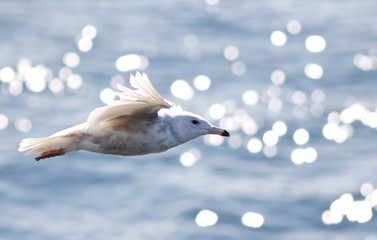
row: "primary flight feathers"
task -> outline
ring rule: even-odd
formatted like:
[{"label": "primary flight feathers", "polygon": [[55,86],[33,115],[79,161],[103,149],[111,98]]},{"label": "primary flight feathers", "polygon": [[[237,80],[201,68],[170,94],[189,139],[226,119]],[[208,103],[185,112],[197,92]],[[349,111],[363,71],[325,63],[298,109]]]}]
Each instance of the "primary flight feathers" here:
[{"label": "primary flight feathers", "polygon": [[89,116],[87,121],[89,125],[92,125],[107,121],[115,118],[127,115],[133,115],[141,113],[146,114],[155,112],[163,108],[169,108],[173,106],[173,105],[165,100],[156,90],[151,83],[148,77],[145,73],[141,74],[138,71],[135,76],[131,74],[130,81],[132,87],[136,88],[136,91],[121,85],[118,85],[118,89],[122,92],[115,92],[113,93],[121,98],[113,101],[108,104],[109,105],[103,107],[97,108],[91,112]]}]

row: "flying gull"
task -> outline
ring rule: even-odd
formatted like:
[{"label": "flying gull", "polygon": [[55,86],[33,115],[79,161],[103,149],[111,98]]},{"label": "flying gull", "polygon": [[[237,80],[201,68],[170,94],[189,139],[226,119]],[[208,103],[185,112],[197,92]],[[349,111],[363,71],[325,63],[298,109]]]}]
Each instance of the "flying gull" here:
[{"label": "flying gull", "polygon": [[27,151],[26,155],[41,154],[34,159],[39,160],[52,157],[61,156],[67,153],[75,151],[82,150],[98,153],[131,156],[162,152],[203,135],[210,134],[215,134],[228,137],[229,133],[225,130],[214,126],[202,117],[190,112],[184,111],[179,107],[164,99],[160,95],[153,86],[145,73],[141,74],[139,72],[130,76],[130,84],[135,90],[119,85],[118,86],[119,92],[113,93],[121,99],[111,101],[108,105],[94,109],[89,115],[86,122],[58,132],[48,137],[42,138],[28,138],[21,141],[19,149],[20,152]]}]

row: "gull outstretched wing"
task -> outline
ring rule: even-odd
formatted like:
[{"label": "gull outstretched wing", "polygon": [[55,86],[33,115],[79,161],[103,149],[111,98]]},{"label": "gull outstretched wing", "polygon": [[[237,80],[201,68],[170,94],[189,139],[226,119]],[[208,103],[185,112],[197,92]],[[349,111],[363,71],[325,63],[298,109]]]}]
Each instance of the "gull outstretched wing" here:
[{"label": "gull outstretched wing", "polygon": [[113,101],[106,106],[97,108],[90,113],[87,122],[89,126],[109,121],[120,117],[124,117],[141,114],[153,114],[163,108],[169,108],[173,106],[173,104],[162,98],[162,97],[153,86],[145,73],[141,74],[138,71],[135,76],[131,74],[130,83],[134,90],[121,85],[117,85],[120,92],[115,92],[113,93],[121,98]]}]

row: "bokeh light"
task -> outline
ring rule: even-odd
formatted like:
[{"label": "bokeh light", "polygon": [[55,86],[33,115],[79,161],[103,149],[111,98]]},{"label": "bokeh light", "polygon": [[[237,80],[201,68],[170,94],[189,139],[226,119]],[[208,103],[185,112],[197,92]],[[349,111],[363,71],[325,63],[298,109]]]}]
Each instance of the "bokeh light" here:
[{"label": "bokeh light", "polygon": [[0,130],[7,128],[9,121],[7,116],[3,114],[0,114]]},{"label": "bokeh light", "polygon": [[326,42],[324,38],[321,36],[316,35],[312,35],[308,37],[305,42],[305,45],[308,51],[315,53],[316,53],[320,52],[324,50],[326,46]]},{"label": "bokeh light", "polygon": [[190,167],[194,165],[201,157],[201,153],[197,148],[193,148],[187,151],[182,153],[180,156],[179,160],[182,165],[186,167]]},{"label": "bokeh light", "polygon": [[205,210],[201,210],[197,215],[195,219],[196,224],[201,227],[207,227],[212,226],[216,224],[218,220],[218,215],[214,212],[210,210],[204,209]]},{"label": "bokeh light", "polygon": [[249,140],[247,144],[247,149],[248,149],[250,153],[258,153],[262,150],[263,146],[263,145],[262,141],[258,138],[253,138]]},{"label": "bokeh light", "polygon": [[24,76],[25,81],[28,89],[33,92],[42,92],[46,87],[45,70],[44,72],[43,67],[33,67],[35,68],[30,68],[25,71]]},{"label": "bokeh light", "polygon": [[225,114],[225,109],[223,105],[221,104],[215,103],[217,104],[213,104],[209,109],[209,113],[211,117],[211,118],[215,119],[219,119],[223,117]]},{"label": "bokeh light", "polygon": [[307,143],[309,140],[309,134],[307,130],[302,128],[297,130],[296,130],[293,135],[293,139],[295,143],[299,145],[303,145]]},{"label": "bokeh light", "polygon": [[197,90],[204,91],[205,91],[209,89],[211,85],[211,81],[210,78],[204,75],[200,75],[196,77],[195,77],[193,82],[194,86]]},{"label": "bokeh light", "polygon": [[77,90],[83,86],[83,80],[81,76],[77,74],[74,74],[70,75],[67,79],[67,85],[70,89],[74,90]]},{"label": "bokeh light", "polygon": [[322,77],[323,73],[323,69],[320,64],[310,63],[305,66],[305,74],[308,78],[315,79],[320,79]]},{"label": "bokeh light", "polygon": [[305,92],[299,90],[295,90],[292,94],[291,99],[293,103],[297,105],[301,105],[305,103],[307,98]]},{"label": "bokeh light", "polygon": [[244,214],[243,215],[241,220],[244,225],[248,227],[255,228],[260,228],[264,223],[264,218],[262,214],[253,212],[247,212]]},{"label": "bokeh light", "polygon": [[68,67],[73,68],[78,66],[80,62],[80,58],[78,54],[73,52],[69,52],[65,54],[63,58],[63,63]]},{"label": "bokeh light", "polygon": [[287,30],[290,34],[295,35],[300,34],[302,30],[302,26],[300,22],[296,20],[290,20],[287,24]]},{"label": "bokeh light", "polygon": [[195,94],[194,90],[193,89],[185,80],[180,79],[175,81],[174,81],[170,88],[172,95],[183,100],[189,100],[193,98]]},{"label": "bokeh light", "polygon": [[244,62],[241,61],[237,61],[232,64],[231,69],[232,73],[237,76],[240,76],[244,75],[247,69],[247,68]]},{"label": "bokeh light", "polygon": [[58,78],[53,78],[49,83],[49,87],[50,91],[56,94],[61,93],[64,89],[64,85],[63,81]]},{"label": "bokeh light", "polygon": [[142,55],[133,54],[129,54],[120,57],[116,60],[115,65],[118,71],[124,72],[134,70],[143,70],[147,68],[149,64],[149,62],[148,58]]},{"label": "bokeh light", "polygon": [[304,149],[302,148],[297,148],[292,151],[291,155],[291,159],[294,164],[299,165],[305,163],[312,163],[315,161],[316,161],[318,155],[316,150],[314,148],[310,147]]},{"label": "bokeh light", "polygon": [[32,123],[29,119],[25,118],[20,118],[16,120],[15,125],[16,130],[23,133],[27,133],[31,131],[32,127]]},{"label": "bokeh light", "polygon": [[247,90],[243,93],[242,98],[243,102],[247,105],[253,105],[257,104],[259,100],[259,96],[257,91],[253,90]]},{"label": "bokeh light", "polygon": [[100,94],[100,98],[103,103],[107,104],[114,100],[115,98],[114,91],[112,89],[108,88],[104,88],[101,92]]},{"label": "bokeh light", "polygon": [[272,127],[272,131],[273,131],[280,137],[284,136],[287,132],[287,124],[285,122],[281,121],[278,121],[274,123]]},{"label": "bokeh light", "polygon": [[332,202],[329,209],[324,211],[322,215],[322,221],[328,225],[341,223],[345,219],[351,222],[365,223],[371,220],[373,216],[373,209],[376,205],[376,201],[373,201],[373,196],[376,192],[376,190],[373,190],[373,186],[368,183],[364,183],[361,188],[366,188],[364,194],[365,200],[357,200],[349,193],[344,193],[337,199]]},{"label": "bokeh light", "polygon": [[274,70],[271,75],[271,80],[274,84],[278,85],[282,85],[285,81],[286,80],[286,76],[284,72],[280,70]]},{"label": "bokeh light", "polygon": [[239,55],[239,51],[237,47],[232,45],[230,45],[225,48],[223,53],[225,58],[230,61],[234,61],[234,60],[238,59]]},{"label": "bokeh light", "polygon": [[94,39],[97,35],[97,30],[95,26],[93,25],[88,25],[84,26],[84,27],[81,32],[82,37],[85,38],[90,39]]},{"label": "bokeh light", "polygon": [[363,54],[358,53],[358,54],[355,55],[353,61],[355,66],[364,71],[370,71],[377,68],[377,57],[368,56]]},{"label": "bokeh light", "polygon": [[0,81],[6,82],[10,82],[14,79],[16,75],[14,70],[10,67],[5,67],[0,70]]},{"label": "bokeh light", "polygon": [[287,37],[285,33],[281,31],[275,31],[271,34],[270,39],[272,44],[276,46],[283,46],[285,45],[287,41]]},{"label": "bokeh light", "polygon": [[268,146],[272,146],[277,144],[279,140],[279,138],[277,134],[274,131],[270,130],[268,131],[266,131],[263,135],[263,142]]}]

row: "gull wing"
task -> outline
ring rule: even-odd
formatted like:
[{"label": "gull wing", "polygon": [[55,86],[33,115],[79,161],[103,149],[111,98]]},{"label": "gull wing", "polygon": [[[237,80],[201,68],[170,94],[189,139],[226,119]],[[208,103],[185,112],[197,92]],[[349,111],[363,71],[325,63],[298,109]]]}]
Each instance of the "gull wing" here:
[{"label": "gull wing", "polygon": [[131,85],[135,90],[125,87],[121,85],[117,85],[120,92],[115,92],[113,93],[121,98],[113,101],[108,104],[109,105],[103,107],[97,108],[90,113],[87,122],[89,126],[105,122],[121,117],[125,117],[133,115],[144,114],[152,114],[163,108],[169,108],[173,106],[173,105],[163,98],[152,85],[148,77],[145,73],[141,74],[138,71],[135,76],[131,74],[130,81]]}]

